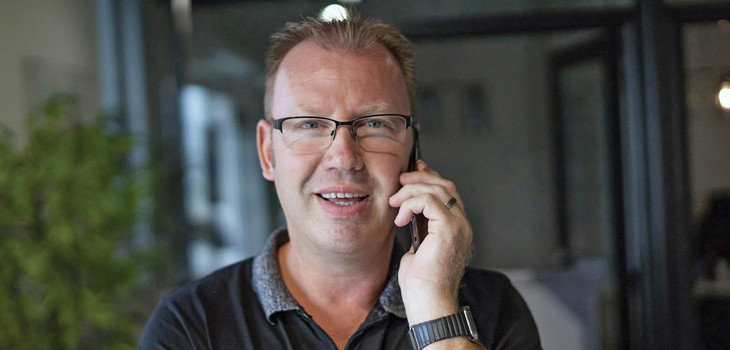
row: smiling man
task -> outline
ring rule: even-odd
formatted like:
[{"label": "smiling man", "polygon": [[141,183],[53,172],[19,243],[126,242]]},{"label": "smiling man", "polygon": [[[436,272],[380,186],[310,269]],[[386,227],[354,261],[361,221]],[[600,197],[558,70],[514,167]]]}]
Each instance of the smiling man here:
[{"label": "smiling man", "polygon": [[[391,26],[378,21],[355,19],[327,22],[312,19],[290,24],[272,37],[273,43],[267,62],[266,118],[257,124],[257,143],[263,176],[274,183],[288,226],[273,233],[262,253],[179,288],[161,300],[143,333],[140,348],[145,349],[468,349],[540,349],[536,326],[523,300],[503,275],[466,267],[471,250],[472,232],[455,186],[419,159],[415,171],[408,171],[410,157],[417,141],[413,107],[414,86],[410,42]],[[428,233],[416,252],[399,247],[395,239],[395,226],[406,226],[414,214],[423,214],[428,221]]]}]

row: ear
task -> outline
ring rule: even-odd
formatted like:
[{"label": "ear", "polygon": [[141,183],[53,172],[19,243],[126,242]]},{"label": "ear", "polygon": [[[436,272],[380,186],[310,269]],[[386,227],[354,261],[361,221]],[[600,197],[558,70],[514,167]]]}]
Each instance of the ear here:
[{"label": "ear", "polygon": [[271,124],[262,118],[257,125],[257,146],[260,163],[262,170],[263,177],[270,181],[274,181],[274,163],[271,145]]}]

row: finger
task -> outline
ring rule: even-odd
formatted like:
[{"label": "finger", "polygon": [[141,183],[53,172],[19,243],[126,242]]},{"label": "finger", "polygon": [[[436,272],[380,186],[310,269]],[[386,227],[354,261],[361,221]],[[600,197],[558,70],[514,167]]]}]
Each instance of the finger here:
[{"label": "finger", "polygon": [[424,195],[420,197],[412,197],[404,201],[401,205],[394,221],[395,224],[400,227],[407,225],[409,223],[412,216],[418,214],[422,214],[426,206],[426,200]]},{"label": "finger", "polygon": [[419,183],[438,185],[444,187],[448,192],[453,193],[457,193],[455,184],[451,181],[440,176],[436,173],[431,173],[423,171],[418,171],[414,172],[410,172],[402,173],[399,178],[399,181],[402,186],[405,186],[410,184]]},{"label": "finger", "polygon": [[405,184],[394,194],[389,199],[389,204],[393,207],[399,207],[402,203],[404,201],[411,197],[423,194],[431,194],[441,201],[444,205],[453,197],[457,200],[457,204],[455,205],[463,209],[463,204],[460,196],[454,185],[451,181],[439,178],[440,179],[429,182],[416,182]]},{"label": "finger", "polygon": [[434,169],[429,166],[428,165],[425,161],[418,159],[416,165],[416,169],[420,171],[424,171],[431,174],[438,176],[440,176],[438,172]]},{"label": "finger", "polygon": [[436,184],[414,183],[415,184],[410,184],[403,187],[397,192],[389,198],[389,204],[393,207],[400,207],[404,201],[412,197],[428,194],[434,196],[445,203],[453,196],[451,192],[441,184]]},{"label": "finger", "polygon": [[439,221],[445,221],[450,213],[450,212],[440,200],[429,194],[422,194],[405,200],[401,205],[394,221],[395,224],[400,227],[404,226],[409,223],[412,216],[416,214],[423,214],[429,221],[429,227],[432,221],[435,223]]}]

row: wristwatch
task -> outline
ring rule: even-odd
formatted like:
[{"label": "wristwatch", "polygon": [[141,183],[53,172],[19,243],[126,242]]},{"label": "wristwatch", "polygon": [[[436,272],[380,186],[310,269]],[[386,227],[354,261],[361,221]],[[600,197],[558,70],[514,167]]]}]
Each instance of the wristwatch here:
[{"label": "wristwatch", "polygon": [[428,345],[441,340],[461,336],[467,336],[471,341],[478,342],[478,334],[469,306],[464,306],[458,313],[414,325],[408,330],[408,335],[411,346],[414,350],[420,350]]}]

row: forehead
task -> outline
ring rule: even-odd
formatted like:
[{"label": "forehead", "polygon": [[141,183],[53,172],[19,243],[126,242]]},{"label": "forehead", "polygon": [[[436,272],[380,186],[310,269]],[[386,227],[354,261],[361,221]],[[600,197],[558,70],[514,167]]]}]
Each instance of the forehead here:
[{"label": "forehead", "polygon": [[[390,52],[379,44],[359,52],[331,51],[323,48],[310,40],[297,45],[285,56],[275,77],[273,96],[275,105],[295,98],[306,99],[306,104],[315,105],[319,102],[330,102],[337,97],[340,101],[356,99],[368,100],[369,104],[391,104],[393,98],[398,99],[407,98],[405,79],[398,65]],[[328,99],[330,101],[318,101],[318,97]]]},{"label": "forehead", "polygon": [[282,61],[279,72],[286,71],[289,75],[301,71],[309,71],[321,69],[324,66],[336,66],[348,63],[343,67],[355,67],[363,69],[374,69],[393,74],[400,74],[400,68],[392,55],[386,48],[379,44],[374,44],[370,47],[366,49],[328,49],[319,45],[312,40],[305,40],[292,48],[286,55]]}]

